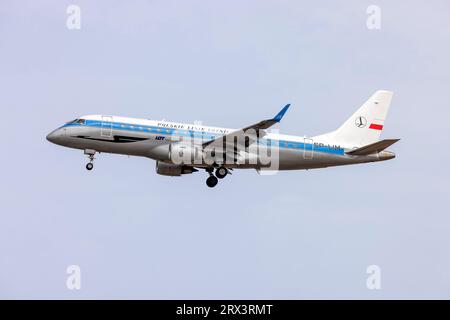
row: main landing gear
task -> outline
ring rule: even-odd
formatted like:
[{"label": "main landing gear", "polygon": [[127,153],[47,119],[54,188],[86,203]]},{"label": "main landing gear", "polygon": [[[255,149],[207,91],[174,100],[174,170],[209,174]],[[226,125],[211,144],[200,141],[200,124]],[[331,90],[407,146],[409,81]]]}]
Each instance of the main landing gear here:
[{"label": "main landing gear", "polygon": [[206,183],[208,187],[212,188],[216,186],[218,182],[218,180],[215,176],[211,174],[208,178],[207,177]]},{"label": "main landing gear", "polygon": [[218,179],[222,179],[226,177],[229,172],[227,168],[223,167],[218,167],[215,171],[215,176],[213,173],[214,168],[207,168],[206,170],[209,174],[209,176],[206,181],[207,186],[211,188],[215,187],[217,185],[218,181]]},{"label": "main landing gear", "polygon": [[86,164],[86,169],[89,171],[91,171],[93,168],[94,167],[93,162],[95,158],[94,157],[94,156],[96,152],[95,150],[85,150],[84,152],[87,156],[88,154],[89,161],[90,162]]},{"label": "main landing gear", "polygon": [[226,177],[228,173],[228,170],[224,167],[220,167],[216,169],[215,174],[217,178],[222,179]]}]

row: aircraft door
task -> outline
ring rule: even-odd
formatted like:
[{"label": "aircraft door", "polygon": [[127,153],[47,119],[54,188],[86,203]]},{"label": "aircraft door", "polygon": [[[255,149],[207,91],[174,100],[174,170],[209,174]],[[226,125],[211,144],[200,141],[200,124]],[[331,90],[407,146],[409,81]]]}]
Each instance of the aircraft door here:
[{"label": "aircraft door", "polygon": [[303,158],[306,159],[312,159],[313,157],[314,148],[313,139],[309,138],[304,138],[304,143]]},{"label": "aircraft door", "polygon": [[110,116],[102,116],[101,131],[101,136],[104,137],[111,137],[112,135],[112,117]]}]

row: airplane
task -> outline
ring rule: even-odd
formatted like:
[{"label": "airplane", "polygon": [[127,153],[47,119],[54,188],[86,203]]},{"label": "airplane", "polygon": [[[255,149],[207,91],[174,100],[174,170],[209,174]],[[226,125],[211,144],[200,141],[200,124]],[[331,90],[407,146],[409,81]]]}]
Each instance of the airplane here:
[{"label": "airplane", "polygon": [[205,170],[208,174],[206,185],[212,188],[235,169],[255,169],[260,173],[265,170],[270,171],[312,169],[389,160],[395,158],[395,153],[385,150],[400,139],[380,139],[393,94],[391,91],[379,90],[374,93],[361,107],[336,130],[313,137],[287,135],[270,132],[267,129],[280,122],[290,105],[287,105],[274,117],[240,129],[235,129],[205,126],[200,124],[191,124],[103,115],[93,115],[83,116],[67,123],[48,134],[46,140],[61,146],[83,150],[90,160],[86,165],[87,170],[93,170],[94,156],[98,153],[109,153],[145,157],[156,160],[156,172],[161,175],[172,176],[179,176]]}]

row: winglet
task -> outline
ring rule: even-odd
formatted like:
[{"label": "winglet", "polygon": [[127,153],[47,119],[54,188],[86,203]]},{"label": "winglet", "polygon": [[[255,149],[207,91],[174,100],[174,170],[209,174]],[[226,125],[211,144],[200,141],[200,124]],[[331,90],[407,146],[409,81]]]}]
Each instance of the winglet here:
[{"label": "winglet", "polygon": [[287,111],[290,106],[290,104],[288,104],[272,119],[275,120],[273,121],[280,122],[284,115]]}]

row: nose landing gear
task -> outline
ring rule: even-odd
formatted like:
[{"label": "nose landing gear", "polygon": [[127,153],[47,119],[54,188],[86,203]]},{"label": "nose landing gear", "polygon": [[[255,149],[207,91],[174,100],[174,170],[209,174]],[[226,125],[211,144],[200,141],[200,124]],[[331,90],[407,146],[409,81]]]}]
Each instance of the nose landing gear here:
[{"label": "nose landing gear", "polygon": [[95,158],[94,157],[94,156],[96,152],[95,150],[86,150],[85,149],[84,154],[88,155],[89,161],[90,162],[86,164],[86,169],[89,171],[91,171],[93,168],[94,167],[93,162]]}]

